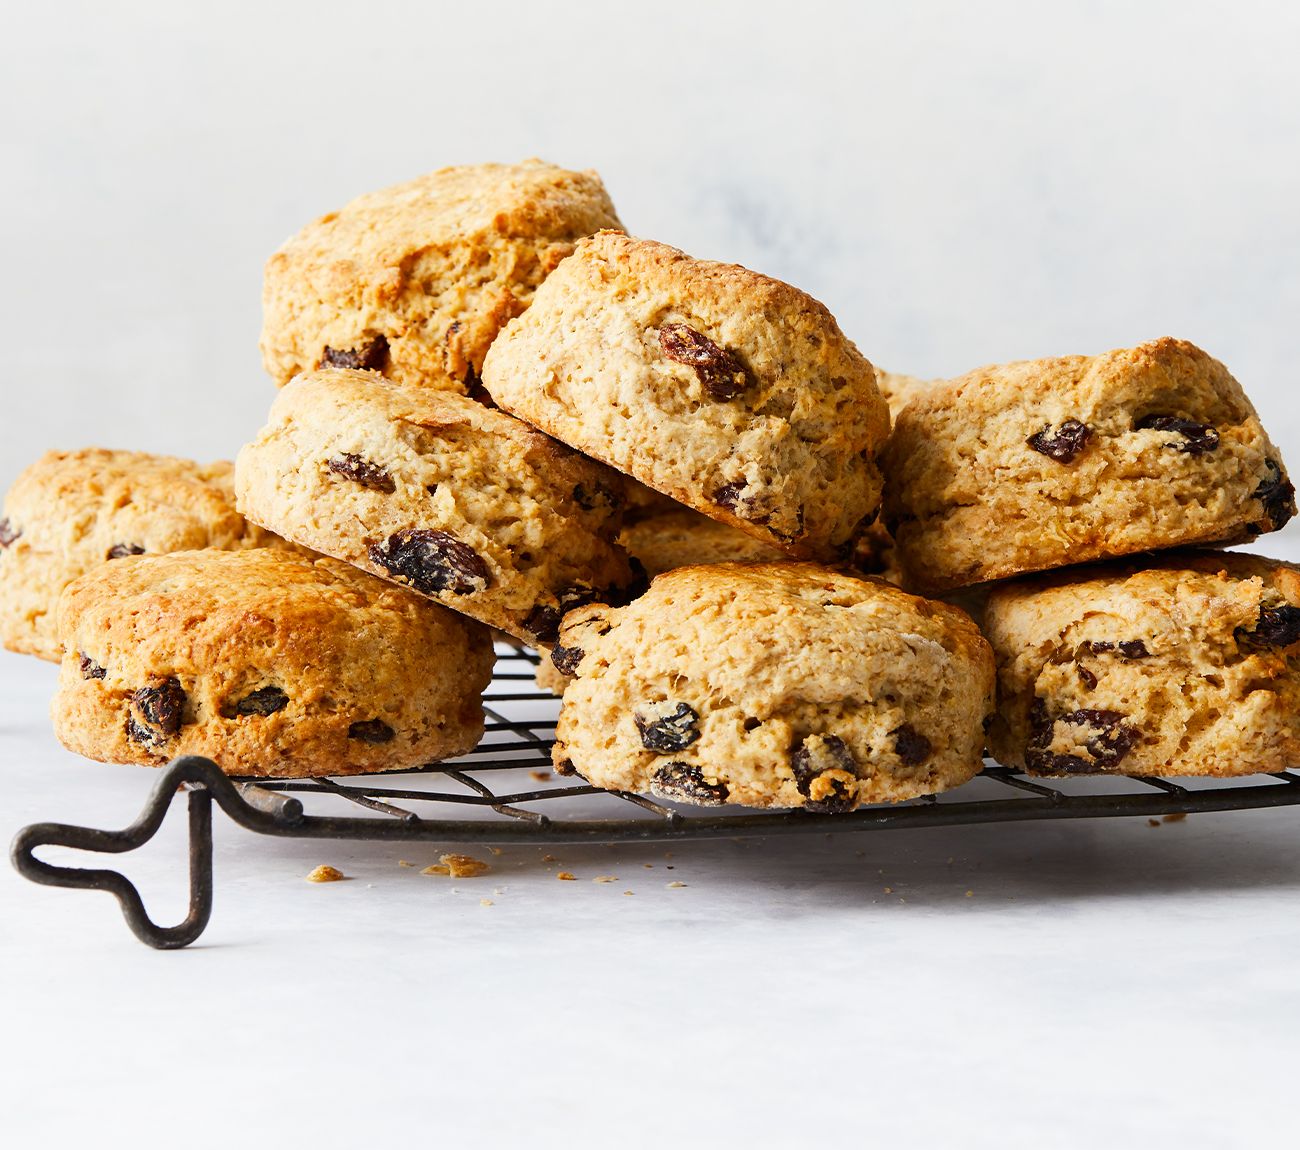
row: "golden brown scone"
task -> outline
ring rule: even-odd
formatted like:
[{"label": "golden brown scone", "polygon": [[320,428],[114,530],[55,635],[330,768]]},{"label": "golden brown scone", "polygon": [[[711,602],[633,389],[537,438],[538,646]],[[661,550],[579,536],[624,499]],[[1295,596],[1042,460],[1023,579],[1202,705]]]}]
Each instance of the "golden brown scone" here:
[{"label": "golden brown scone", "polygon": [[265,367],[280,386],[301,372],[324,366],[371,369],[397,381],[459,391],[474,391],[487,347],[507,320],[521,312],[544,277],[572,250],[575,239],[601,229],[621,226],[597,173],[573,172],[533,160],[514,165],[488,164],[452,167],[364,196],[308,225],[270,258],[265,271],[262,350]]},{"label": "golden brown scone", "polygon": [[565,690],[553,760],[562,773],[578,772],[595,785],[703,805],[734,803],[759,807],[798,807],[826,813],[847,811],[862,803],[898,801],[947,789],[970,779],[982,767],[983,723],[993,706],[993,656],[974,624],[955,608],[913,597],[881,581],[853,578],[806,563],[683,567],[655,578],[649,591],[624,609],[590,605],[567,614],[553,660],[576,678]]},{"label": "golden brown scone", "polygon": [[363,372],[326,369],[299,377],[280,392],[260,436],[240,452],[236,465],[239,508],[251,519],[313,549],[393,580],[531,643],[553,643],[564,608],[623,592],[634,580],[625,551],[617,545],[623,485],[619,474],[583,457],[510,416],[453,393],[376,379]]},{"label": "golden brown scone", "polygon": [[875,373],[877,386],[889,407],[892,422],[896,422],[903,409],[911,400],[924,393],[941,380],[926,380],[915,376],[885,371],[876,366]]},{"label": "golden brown scone", "polygon": [[155,554],[202,548],[292,547],[283,540],[246,521],[235,509],[232,463],[221,462],[205,465],[187,460],[136,452],[90,449],[70,452],[50,451],[20,475],[6,496],[0,528],[0,639],[7,649],[55,661],[60,658],[55,611],[62,588],[90,569],[129,554]]},{"label": "golden brown scone", "polygon": [[907,576],[920,589],[936,592],[1011,575],[1185,544],[1235,542],[1282,527],[1295,512],[1294,489],[1248,398],[1223,365],[1186,341],[1162,339],[1101,355],[1029,361],[985,368],[934,386],[912,400],[901,413],[884,457],[888,477],[887,514]]},{"label": "golden brown scone", "polygon": [[1173,552],[1148,560],[1080,568],[1007,583],[990,590],[983,625],[998,660],[999,709],[989,733],[991,751],[1005,765],[1048,776],[1084,774],[1232,776],[1294,767],[1300,758],[1300,570],[1293,565],[1239,553]]},{"label": "golden brown scone", "polygon": [[535,669],[534,679],[535,685],[540,689],[557,696],[562,696],[567,685],[571,681],[570,677],[556,667],[549,657],[543,657]]},{"label": "golden brown scone", "polygon": [[604,231],[581,242],[539,290],[529,311],[506,327],[485,359],[483,382],[499,406],[674,499],[798,557],[839,562],[851,555],[858,537],[878,512],[881,484],[875,458],[888,432],[888,412],[868,363],[821,304],[793,287],[736,266],[697,260],[662,244]]},{"label": "golden brown scone", "polygon": [[482,692],[490,680],[493,656],[486,630],[478,624],[335,560],[268,550],[229,552],[207,550],[128,559],[102,566],[68,586],[60,602],[60,635],[65,651],[52,712],[56,735],[70,749],[97,760],[158,765],[184,753],[208,756],[229,774],[285,777],[350,774],[407,768],[472,750],[483,732]]},{"label": "golden brown scone", "polygon": [[781,562],[787,558],[784,552],[746,533],[687,508],[679,507],[674,511],[653,515],[625,526],[620,537],[621,544],[643,567],[650,578],[677,567],[725,562]]}]

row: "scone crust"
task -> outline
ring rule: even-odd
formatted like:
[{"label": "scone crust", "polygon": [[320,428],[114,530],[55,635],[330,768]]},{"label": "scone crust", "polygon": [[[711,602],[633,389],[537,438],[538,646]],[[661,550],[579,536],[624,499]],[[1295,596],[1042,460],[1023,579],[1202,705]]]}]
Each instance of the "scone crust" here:
[{"label": "scone crust", "polygon": [[1292,768],[1300,758],[1300,568],[1288,563],[1232,552],[1177,552],[1140,562],[1115,563],[1027,578],[992,588],[982,622],[998,662],[998,713],[989,730],[991,753],[1005,765],[1049,776],[1084,774],[1230,776]]},{"label": "scone crust", "polygon": [[310,224],[273,254],[265,267],[261,348],[266,369],[279,385],[324,363],[327,351],[370,357],[386,377],[460,392],[472,388],[489,344],[505,322],[525,309],[538,285],[583,235],[620,225],[602,181],[594,171],[576,172],[533,160],[518,164],[485,164],[445,168],[396,186],[362,196]]},{"label": "scone crust", "polygon": [[[627,588],[633,578],[626,554],[615,540],[621,524],[622,477],[507,415],[457,394],[382,380],[360,371],[323,370],[302,376],[280,391],[263,432],[240,452],[236,465],[238,505],[248,518],[306,546],[407,586],[530,643],[552,643],[564,608]],[[452,537],[462,569],[442,588],[413,575],[401,561],[401,541],[414,531]]]},{"label": "scone crust", "polygon": [[804,563],[684,567],[657,577],[646,594],[624,608],[588,607],[567,614],[556,653],[576,675],[565,691],[554,753],[557,770],[574,769],[596,785],[707,805],[723,802],[759,807],[801,807],[834,813],[863,803],[898,801],[951,788],[971,778],[982,767],[983,721],[993,706],[993,656],[974,624],[959,610],[911,596],[879,580],[856,578]]},{"label": "scone crust", "polygon": [[745,532],[686,508],[679,508],[638,520],[625,526],[620,537],[621,544],[642,566],[650,578],[679,567],[727,562],[749,563],[758,562],[771,563],[784,561],[786,557],[781,550]]},{"label": "scone crust", "polygon": [[[980,369],[924,390],[901,411],[884,458],[888,479],[886,515],[911,582],[928,593],[1029,572],[1180,545],[1237,542],[1281,527],[1295,511],[1294,493],[1277,452],[1241,387],[1222,364],[1188,342],[1167,338],[1101,355],[1027,361]],[[1207,429],[1201,437],[1146,423],[1164,416]]]},{"label": "scone crust", "polygon": [[125,553],[157,554],[203,548],[290,547],[283,540],[246,521],[235,509],[232,463],[201,464],[182,459],[137,452],[89,449],[49,452],[20,475],[6,495],[0,531],[0,640],[7,649],[57,662],[61,655],[56,623],[56,609],[61,589],[84,573]]},{"label": "scone crust", "polygon": [[[849,555],[859,534],[878,512],[881,485],[875,458],[888,433],[888,410],[874,383],[873,369],[820,303],[788,285],[737,266],[698,260],[666,245],[604,231],[581,242],[538,291],[532,308],[505,328],[485,359],[483,381],[496,403],[550,434],[686,505],[800,557],[836,562]],[[698,343],[697,335],[731,358],[727,384],[735,393],[710,388],[673,341]]]},{"label": "scone crust", "polygon": [[[67,747],[94,760],[159,765],[181,754],[204,754],[232,775],[288,777],[351,774],[408,768],[472,750],[483,732],[482,692],[490,680],[494,656],[484,627],[336,560],[272,551],[206,551],[127,559],[100,567],[69,586],[60,601],[60,633],[65,649],[52,715],[56,734]],[[170,697],[172,723],[159,715]]]}]

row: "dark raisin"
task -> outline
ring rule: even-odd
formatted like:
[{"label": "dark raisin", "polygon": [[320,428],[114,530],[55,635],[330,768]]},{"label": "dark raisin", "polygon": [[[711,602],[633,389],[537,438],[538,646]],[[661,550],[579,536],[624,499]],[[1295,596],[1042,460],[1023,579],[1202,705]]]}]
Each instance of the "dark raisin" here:
[{"label": "dark raisin", "polygon": [[389,494],[395,492],[395,483],[389,472],[381,466],[355,453],[344,453],[327,461],[328,470],[367,488]]},{"label": "dark raisin", "polygon": [[1255,627],[1249,630],[1239,628],[1236,632],[1236,638],[1264,646],[1279,647],[1290,646],[1300,640],[1300,608],[1289,605],[1282,606],[1261,611]]},{"label": "dark raisin", "polygon": [[428,596],[447,590],[459,595],[485,590],[490,580],[487,565],[471,548],[446,531],[432,529],[407,529],[391,534],[384,543],[371,545],[368,550],[370,560],[390,573],[407,581],[416,590]]},{"label": "dark raisin", "polygon": [[557,774],[564,777],[570,777],[574,776],[578,773],[571,760],[567,759],[563,759],[552,763]]},{"label": "dark raisin", "polygon": [[891,732],[896,752],[903,763],[910,766],[920,765],[932,755],[932,745],[929,739],[915,730],[910,724],[903,724]]},{"label": "dark raisin", "polygon": [[1071,418],[1064,421],[1054,433],[1050,425],[1028,438],[1026,442],[1032,449],[1062,464],[1068,464],[1084,449],[1093,434],[1091,428],[1076,419]]},{"label": "dark raisin", "polygon": [[715,401],[728,401],[744,391],[751,383],[750,373],[734,352],[721,347],[700,332],[684,324],[665,324],[659,330],[659,341],[662,352],[669,359],[692,367],[706,393]]},{"label": "dark raisin", "polygon": [[[647,717],[639,712],[634,714],[634,721],[644,747],[659,754],[681,751],[696,741],[701,736],[698,727],[699,715],[689,704],[682,702],[666,713]],[[672,707],[671,703],[656,704],[656,710]]]},{"label": "dark raisin", "polygon": [[145,549],[139,545],[119,543],[112,546],[106,554],[106,560],[113,560],[125,557],[145,554]]},{"label": "dark raisin", "polygon": [[[1129,754],[1139,737],[1137,729],[1124,722],[1125,715],[1112,710],[1081,709],[1058,716],[1054,721],[1048,720],[1042,700],[1035,698],[1035,708],[1031,712],[1031,724],[1034,730],[1026,755],[1027,765],[1032,769],[1047,773],[1097,773],[1115,767]],[[1051,742],[1055,722],[1088,728],[1092,732],[1085,740],[1085,746],[1091,756],[1091,761],[1078,756],[1054,754],[1046,751]]]},{"label": "dark raisin", "polygon": [[289,697],[281,688],[274,686],[267,686],[257,689],[237,701],[234,707],[234,713],[239,716],[265,716],[273,714],[285,708],[289,701]]},{"label": "dark raisin", "polygon": [[382,744],[390,742],[395,736],[395,730],[379,718],[351,723],[348,730],[348,738],[371,744]]},{"label": "dark raisin", "polygon": [[387,338],[382,334],[358,348],[340,350],[325,346],[321,362],[321,366],[357,370],[382,371],[387,362],[389,350]]},{"label": "dark raisin", "polygon": [[562,674],[571,677],[576,676],[578,667],[586,653],[580,648],[557,646],[551,650],[550,656],[553,664]]},{"label": "dark raisin", "polygon": [[1205,453],[1215,450],[1219,444],[1219,434],[1214,427],[1171,415],[1147,415],[1134,424],[1136,430],[1155,430],[1174,433],[1182,438],[1166,442],[1162,445],[1192,455]]},{"label": "dark raisin", "polygon": [[[559,628],[565,613],[593,602],[602,595],[596,589],[587,587],[572,587],[560,593],[558,605],[536,605],[523,620],[522,626],[538,643],[553,644],[558,640]],[[606,599],[612,598],[606,594]]]},{"label": "dark raisin", "polygon": [[[814,781],[835,770],[856,776],[857,763],[844,741],[836,735],[807,736],[791,754],[791,768],[798,790],[805,796],[809,795]],[[856,787],[847,780],[832,775],[826,779],[831,789],[830,793],[805,803],[804,809],[816,813],[841,813],[852,809],[855,804]]]},{"label": "dark raisin", "polygon": [[1111,652],[1115,646],[1114,642],[1103,640],[1092,640],[1083,642],[1078,649],[1077,654],[1100,653]]},{"label": "dark raisin", "polygon": [[1120,654],[1126,659],[1135,660],[1149,657],[1150,653],[1143,641],[1139,640],[1119,641],[1118,646]]},{"label": "dark raisin", "polygon": [[168,677],[156,685],[136,689],[130,696],[131,707],[128,722],[128,735],[137,742],[155,744],[175,736],[181,728],[186,695],[176,677]]},{"label": "dark raisin", "polygon": [[1270,459],[1264,461],[1269,474],[1260,482],[1254,492],[1254,497],[1260,500],[1274,530],[1278,530],[1287,524],[1296,513],[1295,490],[1293,484],[1284,476],[1280,464]]},{"label": "dark raisin", "polygon": [[90,680],[94,679],[103,680],[106,675],[106,669],[93,661],[90,657],[83,653],[79,653],[79,668],[83,679]]},{"label": "dark raisin", "polygon": [[1076,665],[1076,670],[1081,681],[1088,690],[1096,689],[1097,683],[1097,677],[1081,663]]},{"label": "dark raisin", "polygon": [[723,782],[710,783],[706,780],[700,767],[687,763],[674,761],[661,766],[656,770],[651,786],[652,791],[661,797],[703,805],[720,805],[728,799],[728,788]]},{"label": "dark raisin", "polygon": [[497,405],[493,398],[484,385],[478,373],[471,364],[466,374],[463,381],[466,396],[486,407],[495,409]]},{"label": "dark raisin", "polygon": [[14,543],[22,534],[21,530],[14,528],[9,518],[0,519],[0,548],[6,549]]},{"label": "dark raisin", "polygon": [[753,717],[747,717],[743,722],[742,727],[745,732],[750,732],[756,729],[762,725],[762,721]]},{"label": "dark raisin", "polygon": [[726,484],[714,490],[711,497],[713,502],[729,510],[739,518],[754,522],[764,522],[765,518],[759,512],[755,505],[754,496],[748,493],[748,482],[743,478]]}]

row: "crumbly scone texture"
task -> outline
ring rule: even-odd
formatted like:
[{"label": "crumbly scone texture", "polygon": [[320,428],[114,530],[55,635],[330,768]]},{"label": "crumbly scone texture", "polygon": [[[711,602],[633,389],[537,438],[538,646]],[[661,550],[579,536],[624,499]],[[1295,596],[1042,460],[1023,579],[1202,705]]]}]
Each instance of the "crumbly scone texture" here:
[{"label": "crumbly scone texture", "polygon": [[182,459],[136,452],[89,449],[69,452],[51,451],[21,473],[6,496],[0,526],[0,640],[8,649],[57,662],[61,656],[55,613],[62,588],[89,570],[129,554],[158,554],[204,548],[292,547],[286,541],[246,521],[235,509],[232,463],[201,464]]},{"label": "crumbly scone texture", "polygon": [[909,578],[918,589],[933,593],[995,578],[1181,545],[1237,542],[1282,527],[1295,512],[1294,489],[1248,398],[1223,365],[1189,342],[1167,338],[1106,354],[1029,361],[985,368],[926,389],[902,410],[884,456],[888,480],[886,516]]},{"label": "crumbly scone texture", "polygon": [[241,451],[236,463],[238,503],[245,516],[299,543],[404,585],[531,643],[553,643],[564,608],[615,595],[634,580],[625,551],[615,541],[621,525],[622,477],[507,415],[458,394],[377,379],[366,372],[328,369],[303,375],[280,391],[262,433]]},{"label": "crumbly scone texture", "polygon": [[483,626],[335,560],[268,550],[236,552],[205,551],[128,559],[102,566],[69,586],[60,602],[60,634],[65,648],[52,715],[58,739],[79,754],[102,761],[160,765],[181,754],[207,755],[229,774],[286,777],[352,774],[408,768],[473,749],[483,730],[482,692],[490,680],[494,656]]},{"label": "crumbly scone texture", "polygon": [[1006,765],[1050,777],[1083,774],[1232,776],[1294,767],[1300,759],[1300,567],[1240,553],[1188,552],[1028,578],[993,588],[984,611],[984,628],[998,662],[998,713],[989,731],[991,753]]},{"label": "crumbly scone texture", "polygon": [[749,563],[753,562],[774,563],[784,561],[787,557],[783,551],[729,525],[710,518],[687,508],[679,507],[675,510],[641,519],[624,527],[620,541],[629,554],[639,561],[649,576],[653,577],[678,567],[726,562]]},{"label": "crumbly scone texture", "polygon": [[879,580],[856,578],[804,563],[683,567],[656,578],[647,593],[624,608],[586,607],[567,614],[553,658],[576,675],[565,691],[553,758],[559,771],[575,770],[594,784],[703,805],[730,803],[759,807],[800,807],[831,814],[863,803],[898,801],[954,787],[981,769],[985,719],[993,708],[993,654],[973,623],[957,609],[911,596]]},{"label": "crumbly scone texture", "polygon": [[369,367],[399,381],[458,391],[473,390],[488,347],[504,323],[525,309],[538,285],[572,249],[575,240],[600,229],[622,227],[597,173],[569,171],[534,159],[520,164],[488,164],[452,167],[359,198],[307,226],[272,255],[265,268],[261,348],[266,369],[280,386],[297,374],[323,365]]},{"label": "crumbly scone texture", "polygon": [[536,668],[534,676],[535,685],[540,689],[556,696],[562,696],[571,678],[554,665],[551,659],[544,656]]},{"label": "crumbly scone texture", "polygon": [[888,410],[875,385],[873,369],[821,304],[795,288],[734,265],[697,260],[662,244],[604,231],[583,241],[540,288],[529,311],[506,326],[486,358],[482,381],[498,405],[586,453],[627,472],[643,483],[713,518],[745,531],[791,555],[828,562],[844,560],[879,509],[881,481],[875,458],[889,431]]},{"label": "crumbly scone texture", "polygon": [[904,407],[914,398],[922,394],[938,381],[883,370],[877,366],[875,370],[876,383],[889,408],[892,421],[896,422]]}]

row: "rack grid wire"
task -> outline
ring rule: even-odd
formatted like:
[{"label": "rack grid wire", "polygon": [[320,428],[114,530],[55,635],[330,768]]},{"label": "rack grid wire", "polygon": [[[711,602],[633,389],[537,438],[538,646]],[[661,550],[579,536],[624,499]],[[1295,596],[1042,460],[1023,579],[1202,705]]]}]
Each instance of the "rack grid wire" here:
[{"label": "rack grid wire", "polygon": [[[612,791],[552,777],[550,753],[559,701],[534,684],[538,655],[522,647],[499,644],[496,675],[485,699],[486,735],[474,751],[457,759],[395,774],[311,779],[238,778],[225,775],[211,759],[184,755],[163,768],[138,819],[118,832],[46,822],[19,831],[10,854],[19,873],[39,884],[109,891],[118,899],[129,927],[141,941],[163,950],[187,946],[201,935],[209,920],[213,901],[212,802],[239,826],[257,833],[281,837],[458,843],[588,843],[848,832],[1034,820],[1163,815],[1256,809],[1300,804],[1300,774],[1286,771],[1244,779],[1173,782],[1163,778],[1106,776],[1068,782],[1032,780],[991,762],[976,780],[948,794],[832,815],[811,814],[800,810],[764,812],[673,807],[636,794]],[[40,847],[59,846],[113,855],[143,847],[160,828],[179,790],[188,794],[190,899],[187,917],[172,927],[159,926],[150,918],[134,885],[117,870],[56,866],[35,856]],[[519,790],[522,771],[530,784]],[[365,813],[337,813],[360,807]]]}]

